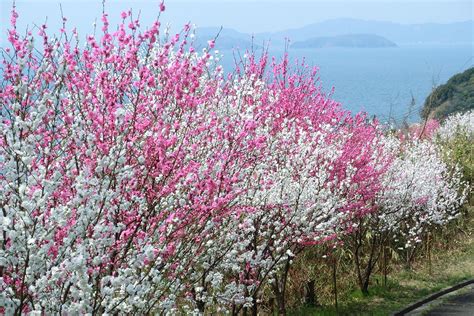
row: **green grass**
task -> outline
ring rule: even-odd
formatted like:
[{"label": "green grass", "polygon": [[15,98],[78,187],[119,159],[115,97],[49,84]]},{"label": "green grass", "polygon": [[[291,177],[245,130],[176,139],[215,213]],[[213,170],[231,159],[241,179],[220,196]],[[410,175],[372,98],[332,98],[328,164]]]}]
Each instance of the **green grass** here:
[{"label": "green grass", "polygon": [[423,287],[403,285],[395,281],[390,282],[386,287],[376,285],[371,288],[369,296],[363,296],[361,292],[357,290],[353,291],[350,296],[345,298],[343,303],[340,304],[338,311],[332,306],[327,306],[318,308],[306,307],[290,312],[289,315],[357,315],[388,315],[414,302],[442,289],[468,279],[468,277],[452,277],[454,278],[443,280],[434,286],[428,287]]},{"label": "green grass", "polygon": [[454,248],[439,250],[433,253],[432,270],[430,274],[426,263],[417,265],[410,271],[400,268],[389,275],[389,280],[387,286],[382,286],[382,276],[374,274],[368,296],[364,296],[359,290],[353,289],[344,291],[339,298],[339,308],[337,312],[334,306],[312,307],[303,307],[290,311],[288,315],[385,315],[389,315],[433,293],[463,281],[474,277],[474,237],[472,233],[458,241]]}]

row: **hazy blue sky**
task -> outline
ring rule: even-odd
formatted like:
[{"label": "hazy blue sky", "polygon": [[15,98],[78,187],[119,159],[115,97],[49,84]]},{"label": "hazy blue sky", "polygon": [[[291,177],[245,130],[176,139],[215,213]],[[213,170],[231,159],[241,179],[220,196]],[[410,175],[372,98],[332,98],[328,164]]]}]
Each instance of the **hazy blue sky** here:
[{"label": "hazy blue sky", "polygon": [[[192,0],[166,0],[167,10],[162,18],[163,22],[172,24],[175,29],[190,21],[199,26],[222,26],[236,29],[240,31],[254,33],[279,30],[298,27],[324,20],[343,17],[400,22],[401,23],[448,22],[468,20],[473,19],[473,1],[459,0],[419,0],[415,1],[401,0],[298,0],[294,1],[272,0]],[[91,32],[94,19],[100,15],[101,9],[101,0],[16,0],[20,16],[20,25],[42,24],[47,16],[51,29],[57,28],[60,18],[59,3],[62,3],[64,13],[69,19],[69,26],[77,26],[81,33]],[[157,0],[108,0],[106,6],[112,16],[118,16],[121,11],[130,8],[137,12],[141,9],[144,24],[157,15]],[[0,40],[5,40],[5,30],[9,20],[9,11],[13,0],[0,0],[0,30],[2,35]]]}]

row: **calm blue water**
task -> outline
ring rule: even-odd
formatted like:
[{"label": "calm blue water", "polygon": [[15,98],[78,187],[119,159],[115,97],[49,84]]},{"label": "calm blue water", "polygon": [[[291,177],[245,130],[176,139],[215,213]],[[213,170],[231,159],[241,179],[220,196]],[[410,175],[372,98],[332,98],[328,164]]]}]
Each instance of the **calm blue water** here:
[{"label": "calm blue water", "polygon": [[[405,45],[394,48],[359,49],[353,48],[297,49],[289,49],[290,58],[300,59],[304,57],[308,64],[320,67],[320,80],[325,91],[329,93],[334,86],[333,99],[342,103],[345,108],[354,112],[365,111],[380,118],[381,121],[386,121],[390,115],[395,121],[400,121],[407,115],[410,122],[419,120],[419,111],[434,84],[443,84],[453,75],[473,66],[474,55],[473,42],[463,44],[421,44]],[[232,51],[223,51],[224,56],[223,63],[227,70],[233,65]],[[269,54],[280,57],[283,51],[275,50]],[[410,110],[413,95],[414,107]]]}]

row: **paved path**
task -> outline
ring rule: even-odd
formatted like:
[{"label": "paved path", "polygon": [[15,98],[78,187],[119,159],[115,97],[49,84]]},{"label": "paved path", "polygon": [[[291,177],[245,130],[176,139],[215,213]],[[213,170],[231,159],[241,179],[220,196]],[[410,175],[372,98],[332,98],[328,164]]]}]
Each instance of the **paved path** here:
[{"label": "paved path", "polygon": [[474,285],[471,285],[464,288],[441,297],[429,304],[419,308],[407,314],[413,316],[418,315],[441,316],[474,316]]}]

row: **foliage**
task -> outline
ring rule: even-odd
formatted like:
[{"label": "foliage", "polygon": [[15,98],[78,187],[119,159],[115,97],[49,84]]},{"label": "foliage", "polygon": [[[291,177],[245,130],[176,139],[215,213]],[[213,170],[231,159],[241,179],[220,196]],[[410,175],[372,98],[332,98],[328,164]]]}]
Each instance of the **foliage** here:
[{"label": "foliage", "polygon": [[473,109],[474,105],[474,68],[469,68],[463,72],[453,76],[444,84],[437,87],[427,98],[421,113],[422,118],[432,117],[438,119],[444,119],[451,114],[459,112],[462,113]]}]

